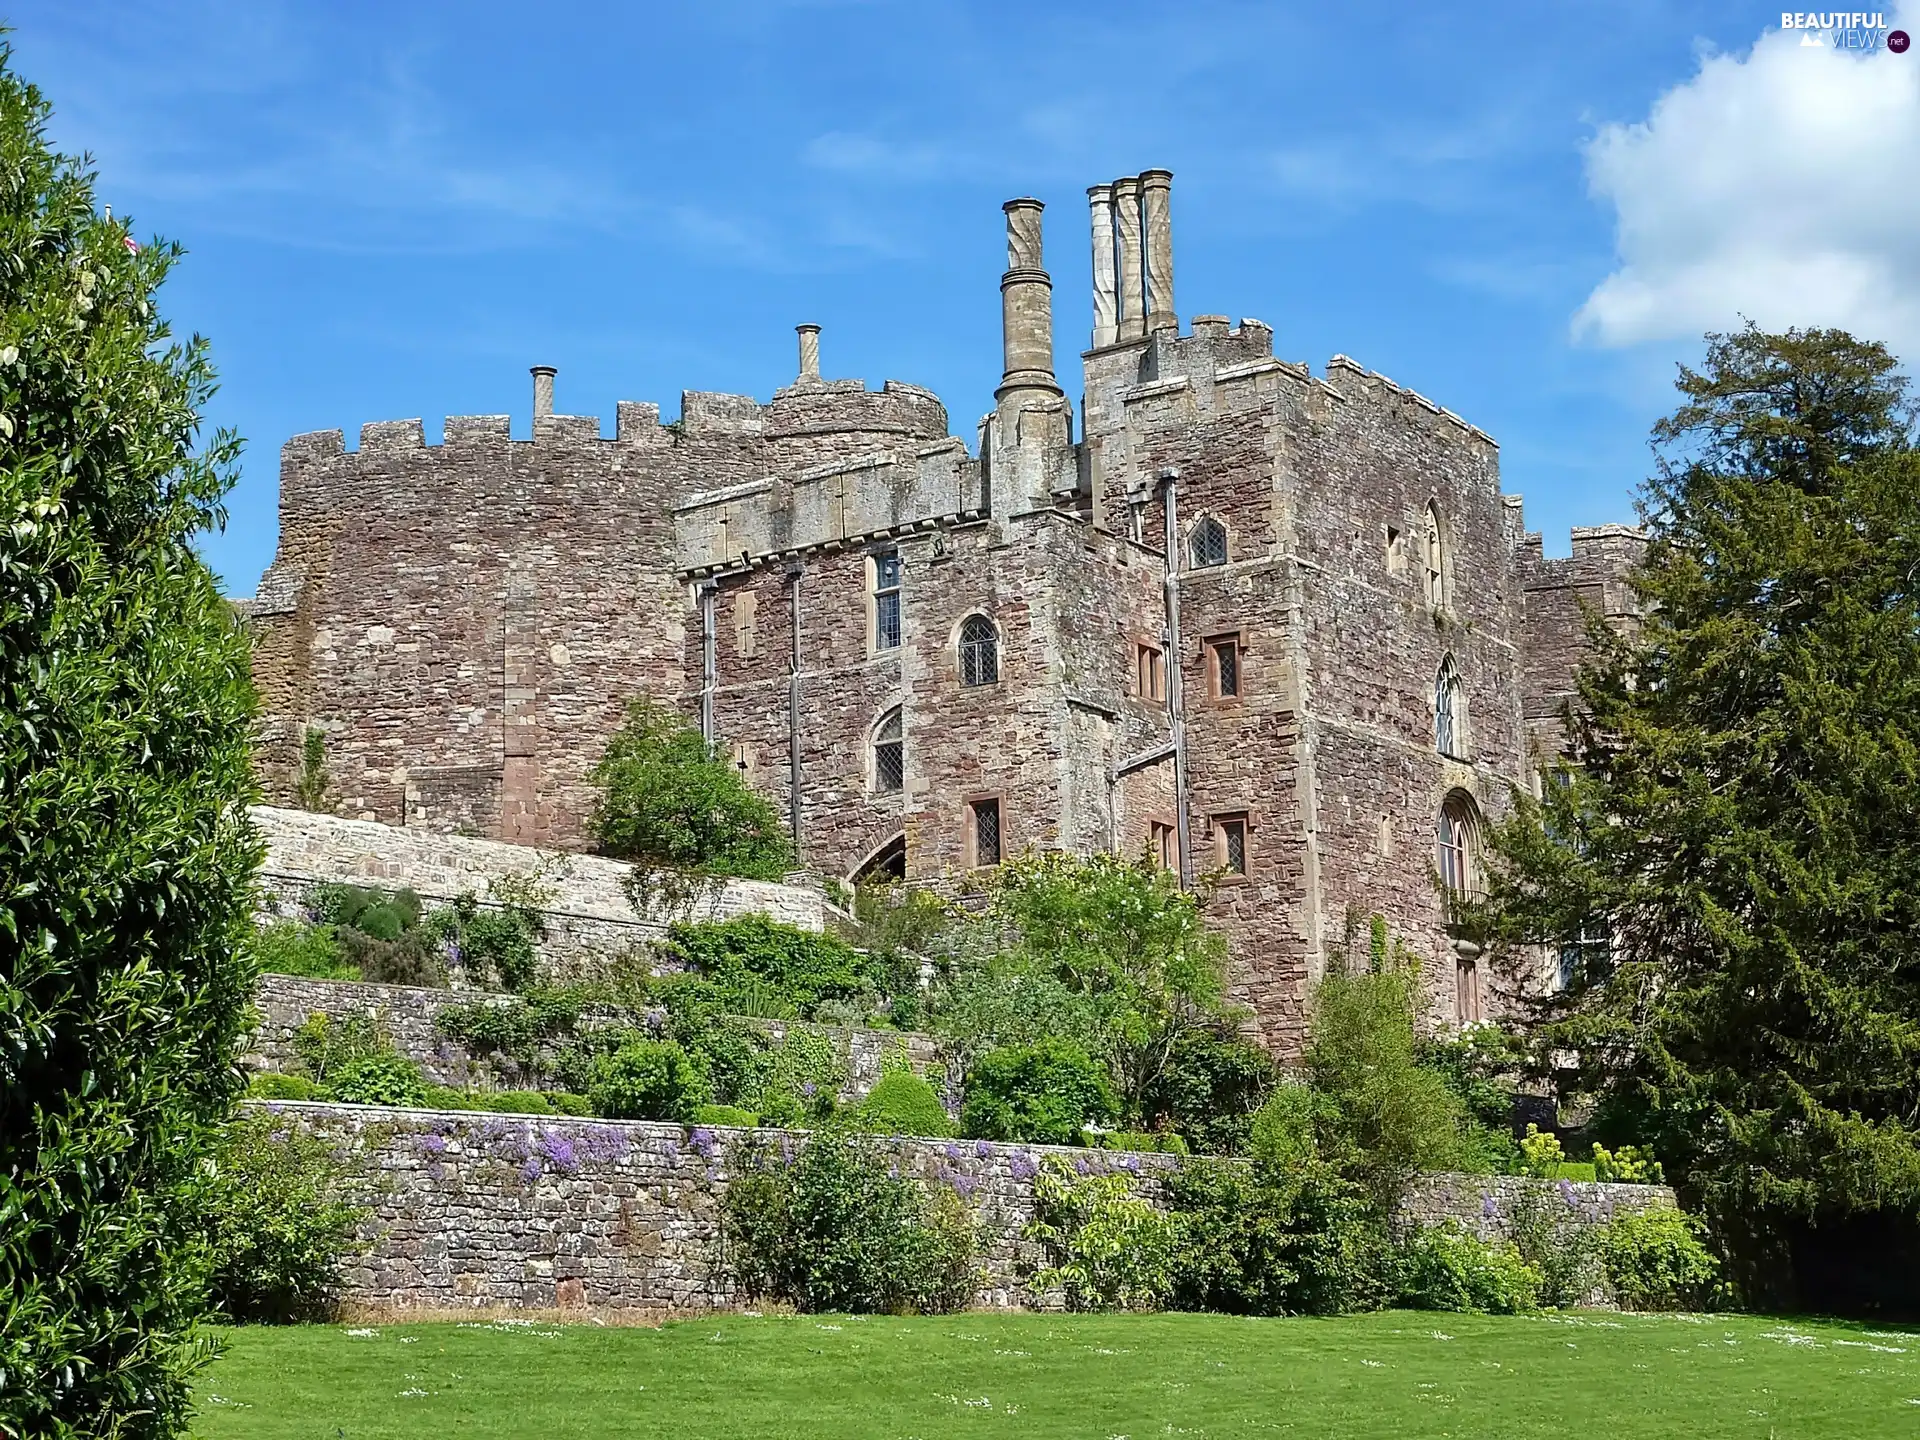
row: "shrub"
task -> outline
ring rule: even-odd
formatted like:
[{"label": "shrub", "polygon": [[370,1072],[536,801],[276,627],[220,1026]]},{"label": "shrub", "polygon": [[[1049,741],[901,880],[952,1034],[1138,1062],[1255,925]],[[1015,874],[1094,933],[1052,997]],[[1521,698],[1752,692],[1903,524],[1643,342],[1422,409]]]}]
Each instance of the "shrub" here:
[{"label": "shrub", "polygon": [[811,1016],[822,1002],[839,1000],[854,1003],[854,1022],[866,1016],[865,1000],[878,997],[879,980],[865,956],[834,935],[800,929],[756,913],[727,920],[674,925],[668,932],[667,951],[672,959],[698,972],[713,984],[720,1006],[736,1013],[748,1013],[755,1004],[764,1010],[768,992],[801,1014]]},{"label": "shrub", "polygon": [[1485,1241],[1454,1220],[1417,1229],[1403,1241],[1400,1258],[1400,1302],[1409,1308],[1499,1314],[1524,1314],[1537,1308],[1543,1281],[1540,1271],[1524,1259],[1513,1243]]},{"label": "shrub", "polygon": [[707,1100],[706,1082],[679,1044],[661,1041],[637,1040],[594,1062],[586,1099],[597,1114],[611,1118],[691,1121],[696,1109]]},{"label": "shrub", "polygon": [[954,1134],[954,1127],[933,1087],[925,1080],[910,1071],[894,1070],[883,1075],[854,1112],[862,1128],[879,1133],[905,1136],[944,1137]]},{"label": "shrub", "polygon": [[794,1124],[805,1120],[821,1121],[833,1115],[839,1091],[847,1080],[847,1068],[833,1045],[824,1035],[796,1026],[762,1056],[757,1092],[745,1101],[771,1124]]},{"label": "shrub", "polygon": [[399,1107],[419,1107],[427,1102],[429,1087],[418,1065],[393,1051],[387,1050],[348,1061],[334,1070],[325,1083],[331,1099],[342,1102]]},{"label": "shrub", "polygon": [[1098,1135],[1099,1148],[1140,1153],[1164,1153],[1182,1155],[1190,1154],[1189,1147],[1181,1135],[1170,1131],[1145,1132],[1135,1131],[1109,1131]]},{"label": "shrub", "polygon": [[1450,1168],[1460,1153],[1462,1106],[1441,1076],[1417,1063],[1414,1032],[1414,973],[1407,969],[1356,975],[1329,970],[1316,987],[1305,1060],[1316,1096],[1315,1136],[1322,1155],[1365,1184],[1381,1214],[1391,1213],[1411,1176],[1421,1171]]},{"label": "shrub", "polygon": [[1269,1170],[1286,1171],[1308,1164],[1317,1157],[1316,1123],[1317,1097],[1308,1086],[1289,1080],[1277,1086],[1256,1114],[1250,1127],[1249,1147],[1256,1163]]},{"label": "shrub", "polygon": [[548,1095],[542,1092],[522,1090],[468,1092],[466,1108],[509,1114],[549,1115],[556,1112]]},{"label": "shrub", "polygon": [[49,108],[0,46],[0,225],[6,273],[0,296],[0,812],[0,1254],[0,1424],[17,1435],[155,1437],[186,1431],[191,1370],[209,1353],[191,1334],[199,1277],[181,1243],[188,1186],[244,1083],[237,1064],[253,978],[250,902],[260,849],[244,808],[252,796],[247,638],[195,548],[200,535],[219,527],[240,444],[229,432],[199,433],[215,381],[203,339],[171,339],[156,293],[182,251],[165,241],[128,251],[126,222],[97,215],[90,163],[54,153],[44,140]]},{"label": "shrub", "polygon": [[760,1116],[755,1112],[730,1105],[709,1104],[698,1107],[694,1116],[695,1123],[702,1125],[747,1128],[756,1128],[760,1123]]},{"label": "shrub", "polygon": [[1134,1195],[1129,1179],[1122,1175],[1090,1175],[1076,1178],[1056,1155],[1044,1161],[1034,1179],[1035,1218],[1022,1230],[1022,1237],[1039,1243],[1046,1263],[1034,1268],[1029,1281],[1036,1291],[1060,1289],[1070,1310],[1155,1310],[1165,1304],[1173,1290],[1182,1236],[1182,1222]]},{"label": "shrub", "polygon": [[1720,1263],[1703,1242],[1703,1228],[1696,1218],[1674,1208],[1662,1206],[1617,1215],[1601,1232],[1599,1248],[1608,1283],[1620,1305],[1636,1310],[1670,1310],[1704,1308],[1715,1299]]},{"label": "shrub", "polygon": [[316,885],[306,901],[313,918],[330,927],[348,962],[357,968],[360,978],[372,982],[442,988],[446,982],[445,964],[435,935],[420,927],[421,906],[418,896],[408,888],[392,892],[346,884]]},{"label": "shrub", "polygon": [[1526,1183],[1513,1202],[1507,1229],[1519,1253],[1540,1275],[1540,1303],[1552,1306],[1582,1305],[1602,1298],[1607,1284],[1599,1248],[1600,1228],[1584,1222],[1571,1181]]},{"label": "shrub", "polygon": [[1070,1145],[1081,1143],[1085,1125],[1111,1121],[1119,1106],[1106,1070],[1077,1045],[1059,1041],[1043,1041],[1029,1046],[1005,1047],[982,1057],[967,1073],[961,1117],[962,1131],[971,1138]]},{"label": "shrub", "polygon": [[1182,1218],[1183,1238],[1175,1274],[1173,1303],[1179,1308],[1263,1315],[1340,1313],[1377,1308],[1387,1300],[1388,1243],[1385,1228],[1369,1210],[1362,1191],[1321,1162],[1304,1161],[1284,1170],[1202,1158],[1185,1163],[1168,1181],[1168,1204]]},{"label": "shrub", "polygon": [[930,1197],[913,1181],[895,1175],[887,1153],[864,1137],[827,1129],[811,1135],[790,1165],[782,1165],[768,1146],[745,1152],[729,1185],[722,1206],[723,1263],[746,1295],[789,1301],[799,1310],[865,1313],[946,1313],[965,1307],[976,1287],[974,1222],[962,1199],[950,1190]]},{"label": "shrub", "polygon": [[644,696],[632,702],[622,728],[613,737],[591,776],[600,789],[590,824],[603,853],[636,862],[634,901],[643,910],[650,899],[646,870],[676,870],[701,875],[781,880],[792,860],[791,844],[778,812],[680,716]]},{"label": "shrub", "polygon": [[246,1092],[249,1098],[268,1100],[309,1101],[325,1098],[326,1092],[318,1083],[305,1076],[269,1072],[253,1075]]},{"label": "shrub", "polygon": [[1522,1158],[1522,1173],[1541,1179],[1556,1179],[1556,1170],[1567,1161],[1560,1141],[1554,1133],[1542,1133],[1534,1123],[1528,1123],[1524,1137],[1519,1142]]},{"label": "shrub", "polygon": [[280,1115],[244,1113],[224,1131],[198,1192],[199,1221],[206,1250],[213,1308],[235,1322],[289,1323],[326,1318],[341,1285],[340,1263],[352,1249],[354,1232],[365,1212],[344,1199],[348,1173],[330,1144]]},{"label": "shrub", "polygon": [[1198,1152],[1214,1154],[1242,1154],[1248,1148],[1253,1117],[1278,1079],[1275,1064],[1265,1050],[1245,1040],[1198,1029],[1182,1035],[1173,1045],[1164,1064],[1145,1091],[1140,1112],[1149,1122],[1179,1131]]},{"label": "shrub", "polygon": [[450,905],[429,914],[421,924],[422,933],[450,951],[452,958],[474,982],[496,981],[504,989],[518,994],[532,989],[536,972],[537,942],[544,937],[544,926],[538,910],[526,905],[510,905],[484,910],[471,892],[459,895]]},{"label": "shrub", "polygon": [[564,1042],[575,1038],[588,1004],[588,991],[579,987],[538,987],[528,990],[518,1003],[496,997],[439,1009],[433,1018],[436,1032],[461,1044],[473,1058],[482,1059],[505,1078],[522,1079],[540,1074]]},{"label": "shrub", "polygon": [[263,972],[330,980],[357,980],[362,978],[358,967],[349,962],[330,927],[293,921],[279,921],[257,929],[253,951]]},{"label": "shrub", "polygon": [[583,1118],[593,1115],[591,1104],[585,1096],[563,1091],[548,1091],[543,1093],[550,1107],[555,1114],[572,1117]]},{"label": "shrub", "polygon": [[314,1012],[293,1032],[292,1045],[311,1078],[323,1086],[328,1085],[340,1069],[351,1062],[391,1052],[393,1048],[375,1015],[330,1015],[324,1012]]},{"label": "shrub", "polygon": [[1664,1174],[1662,1164],[1654,1159],[1650,1149],[1623,1144],[1612,1152],[1596,1141],[1592,1147],[1594,1178],[1603,1182],[1646,1184],[1664,1184]]}]

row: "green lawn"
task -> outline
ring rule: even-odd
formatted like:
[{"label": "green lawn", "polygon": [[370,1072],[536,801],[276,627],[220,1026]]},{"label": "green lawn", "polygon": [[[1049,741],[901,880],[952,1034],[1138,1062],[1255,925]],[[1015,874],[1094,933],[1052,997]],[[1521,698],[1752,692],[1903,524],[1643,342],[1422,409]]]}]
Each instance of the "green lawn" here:
[{"label": "green lawn", "polygon": [[752,1437],[756,1440],[898,1440],[952,1436],[1111,1437],[1292,1435],[1304,1437],[1551,1437],[1555,1440],[1633,1440],[1637,1437],[1833,1437],[1838,1440],[1920,1436],[1920,1334],[1740,1317],[1689,1319],[1597,1315],[1509,1318],[1394,1312],[1337,1319],[1250,1320],[1211,1316],[1069,1317],[979,1313],[932,1319],[720,1316],[649,1330],[521,1323],[239,1329],[202,1381],[199,1438],[370,1440],[374,1437]]}]

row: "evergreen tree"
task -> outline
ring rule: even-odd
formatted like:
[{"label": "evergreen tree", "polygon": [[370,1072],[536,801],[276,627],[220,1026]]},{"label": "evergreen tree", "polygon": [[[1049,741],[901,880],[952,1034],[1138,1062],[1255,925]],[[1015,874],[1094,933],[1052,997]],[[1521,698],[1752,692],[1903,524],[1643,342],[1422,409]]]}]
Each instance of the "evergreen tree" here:
[{"label": "evergreen tree", "polygon": [[1838,1237],[1920,1212],[1920,613],[1920,475],[1904,381],[1885,348],[1836,331],[1746,331],[1710,339],[1703,368],[1679,373],[1683,403],[1654,430],[1661,462],[1641,505],[1651,542],[1635,584],[1644,617],[1622,633],[1592,624],[1593,650],[1568,713],[1572,768],[1496,832],[1490,900],[1481,918],[1500,943],[1561,943],[1604,927],[1612,943],[1584,945],[1572,987],[1550,1005],[1539,1043],[1578,1050],[1607,1116],[1655,1142],[1668,1170],[1715,1215],[1758,1300],[1813,1299]]},{"label": "evergreen tree", "polygon": [[208,1351],[192,1328],[205,1292],[190,1198],[211,1134],[238,1094],[237,1048],[253,979],[245,949],[256,846],[247,818],[249,693],[246,644],[191,540],[219,522],[238,442],[223,433],[196,454],[199,412],[214,387],[204,342],[171,343],[154,295],[181,252],[170,244],[134,249],[124,223],[95,213],[93,175],[46,144],[47,103],[11,70],[11,52],[0,44],[0,1435],[173,1436],[186,1430],[189,1374]]}]

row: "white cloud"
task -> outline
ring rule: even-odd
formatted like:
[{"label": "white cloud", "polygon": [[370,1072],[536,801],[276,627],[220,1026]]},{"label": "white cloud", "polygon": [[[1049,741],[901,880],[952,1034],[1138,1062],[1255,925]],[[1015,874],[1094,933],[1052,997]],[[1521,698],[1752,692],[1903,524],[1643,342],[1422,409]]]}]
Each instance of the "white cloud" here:
[{"label": "white cloud", "polygon": [[1857,52],[1804,46],[1802,31],[1770,31],[1744,55],[1708,55],[1695,76],[1663,94],[1641,124],[1607,124],[1590,143],[1586,153],[1590,190],[1616,209],[1618,266],[1590,295],[1575,317],[1575,333],[1611,346],[1687,337],[1749,318],[1765,327],[1839,326],[1888,343],[1909,358],[1920,359],[1920,53]]}]

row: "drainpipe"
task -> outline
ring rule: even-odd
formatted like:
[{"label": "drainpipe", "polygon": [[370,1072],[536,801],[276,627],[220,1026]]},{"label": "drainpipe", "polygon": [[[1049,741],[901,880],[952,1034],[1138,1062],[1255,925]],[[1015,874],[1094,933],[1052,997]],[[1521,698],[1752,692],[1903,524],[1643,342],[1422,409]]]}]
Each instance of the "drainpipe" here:
[{"label": "drainpipe", "polygon": [[717,682],[716,596],[717,587],[712,580],[702,581],[698,589],[702,631],[702,680],[699,717],[701,734],[709,749],[716,743],[715,695]]},{"label": "drainpipe", "polygon": [[797,864],[801,856],[802,834],[801,680],[802,653],[801,638],[801,593],[803,566],[797,562],[788,569],[791,642],[788,702],[790,809],[790,829]]},{"label": "drainpipe", "polygon": [[1164,513],[1164,584],[1168,694],[1167,701],[1174,766],[1176,838],[1179,855],[1179,879],[1182,889],[1191,889],[1193,881],[1188,804],[1187,762],[1183,694],[1183,649],[1179,609],[1179,568],[1180,552],[1177,510],[1178,468],[1168,466],[1159,472]]}]

